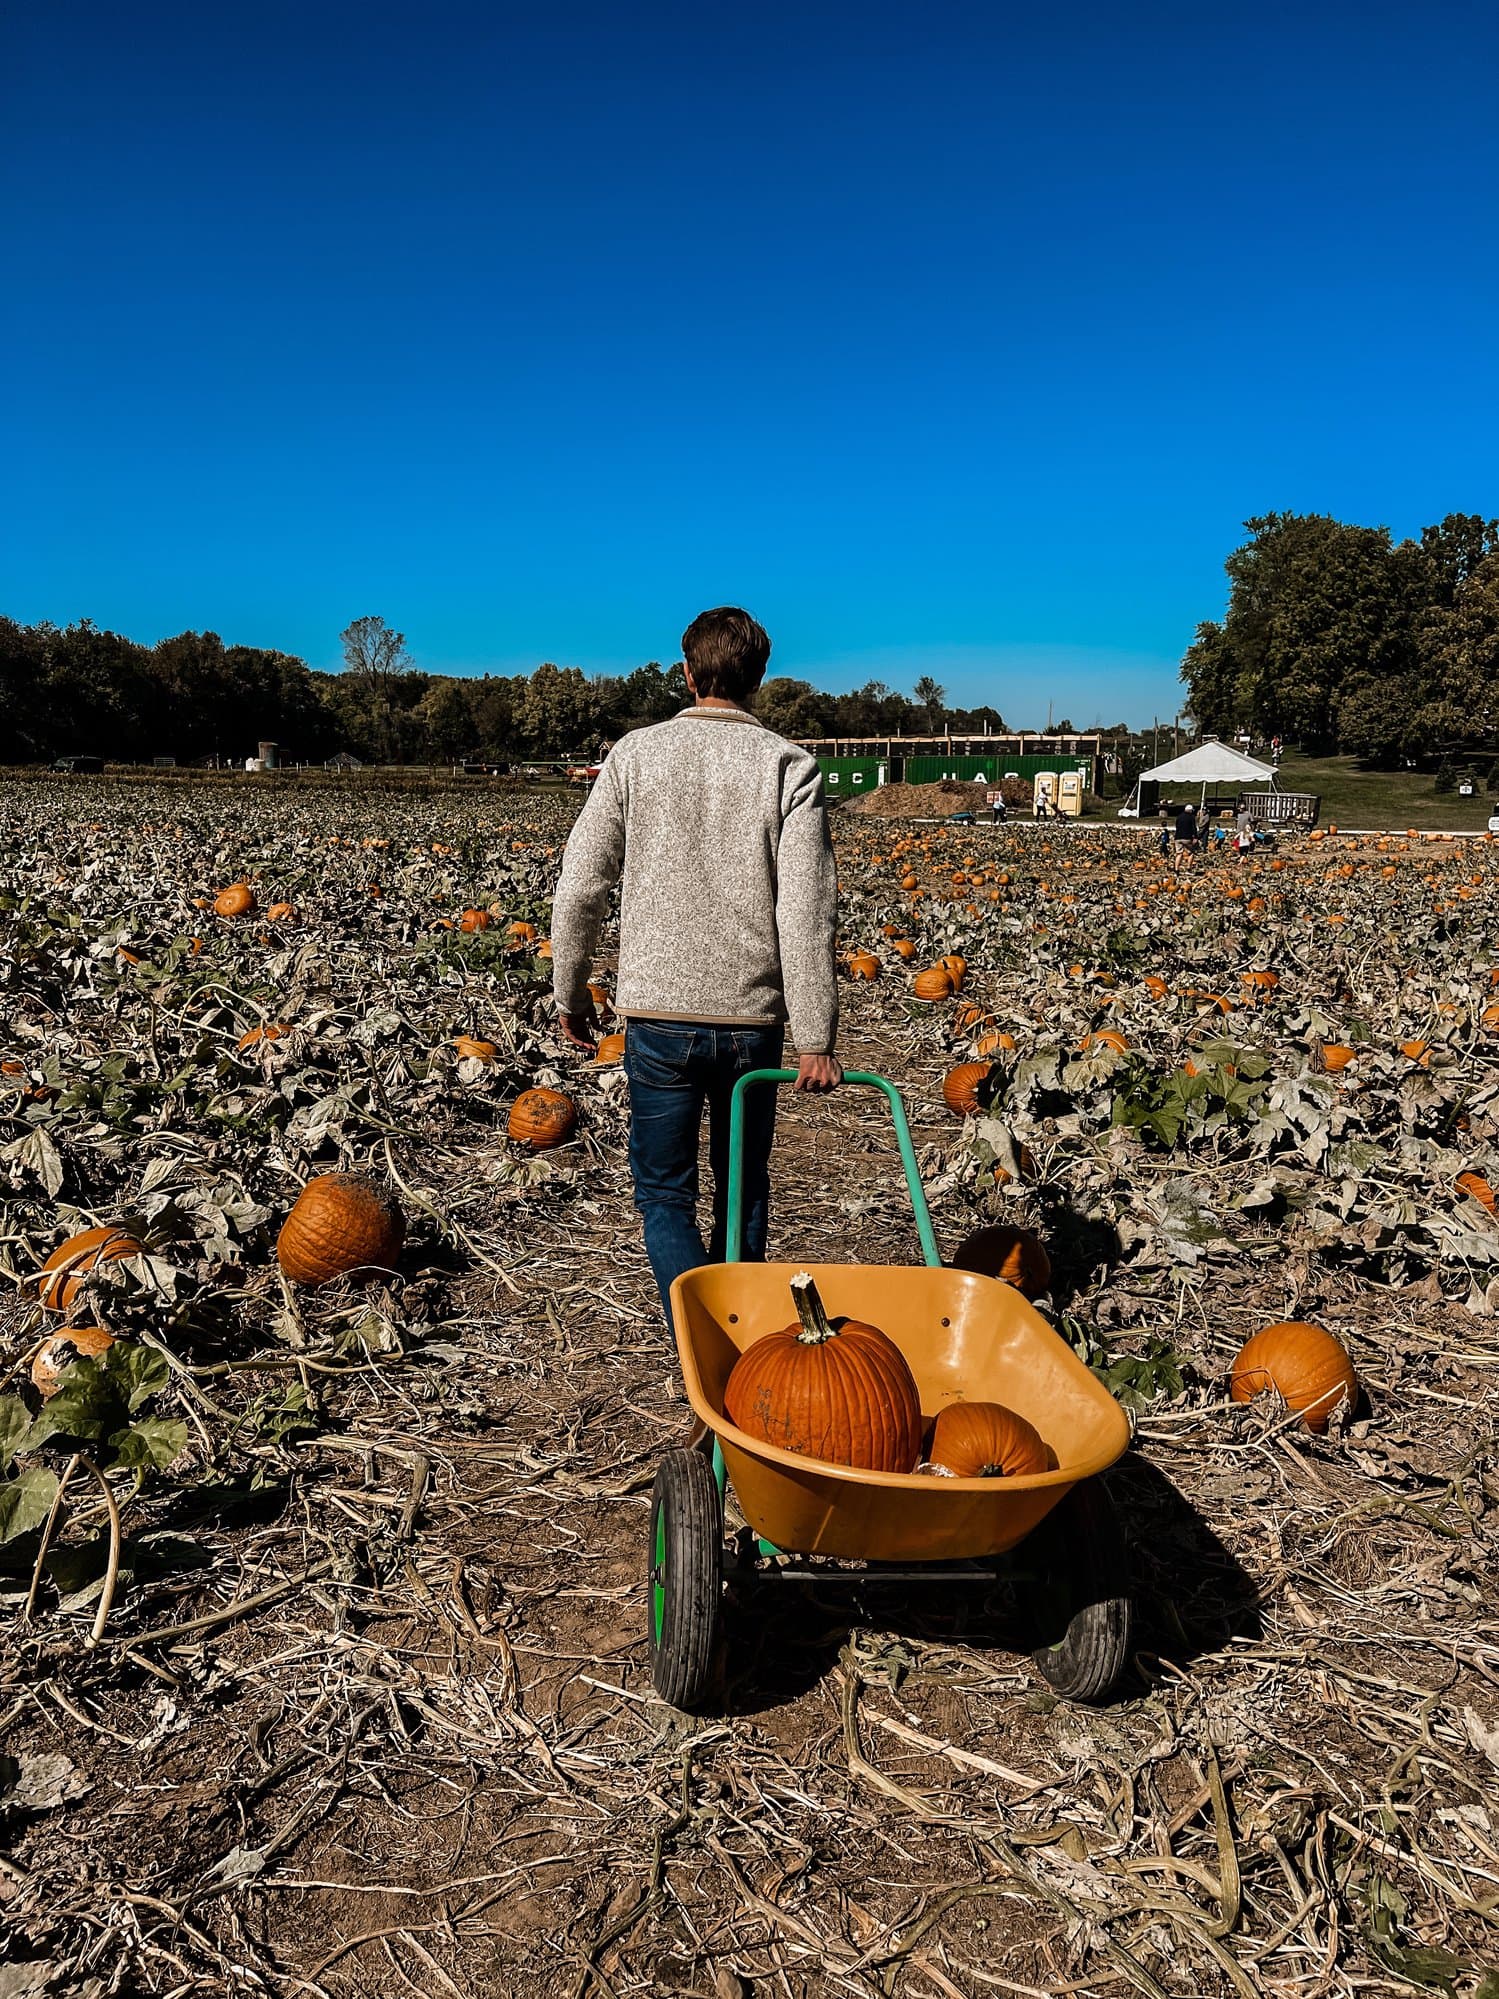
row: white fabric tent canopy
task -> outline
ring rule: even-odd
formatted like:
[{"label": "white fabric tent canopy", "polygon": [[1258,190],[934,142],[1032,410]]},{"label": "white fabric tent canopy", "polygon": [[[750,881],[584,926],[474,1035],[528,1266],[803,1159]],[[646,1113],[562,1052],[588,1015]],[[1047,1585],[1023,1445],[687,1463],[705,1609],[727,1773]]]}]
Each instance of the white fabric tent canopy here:
[{"label": "white fabric tent canopy", "polygon": [[1166,785],[1200,783],[1205,787],[1210,784],[1260,782],[1274,779],[1275,773],[1272,768],[1214,739],[1208,739],[1191,750],[1141,774],[1142,780],[1152,780]]}]

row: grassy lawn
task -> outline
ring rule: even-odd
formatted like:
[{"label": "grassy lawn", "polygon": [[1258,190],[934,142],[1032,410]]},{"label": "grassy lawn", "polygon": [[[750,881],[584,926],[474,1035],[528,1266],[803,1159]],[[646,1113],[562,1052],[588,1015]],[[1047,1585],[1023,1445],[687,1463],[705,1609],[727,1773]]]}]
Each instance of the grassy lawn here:
[{"label": "grassy lawn", "polygon": [[1373,829],[1484,830],[1491,807],[1485,787],[1471,798],[1435,791],[1433,773],[1416,771],[1379,771],[1365,768],[1355,759],[1347,756],[1315,759],[1288,752],[1283,758],[1278,779],[1282,789],[1320,793],[1322,800],[1320,824]]}]

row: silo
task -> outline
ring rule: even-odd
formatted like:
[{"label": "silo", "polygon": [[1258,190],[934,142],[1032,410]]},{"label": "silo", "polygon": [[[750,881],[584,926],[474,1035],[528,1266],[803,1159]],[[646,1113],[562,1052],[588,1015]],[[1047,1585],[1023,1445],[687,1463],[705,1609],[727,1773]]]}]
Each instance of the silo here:
[{"label": "silo", "polygon": [[278,766],[278,744],[273,741],[261,741],[258,746],[258,763],[263,770],[275,770]]}]

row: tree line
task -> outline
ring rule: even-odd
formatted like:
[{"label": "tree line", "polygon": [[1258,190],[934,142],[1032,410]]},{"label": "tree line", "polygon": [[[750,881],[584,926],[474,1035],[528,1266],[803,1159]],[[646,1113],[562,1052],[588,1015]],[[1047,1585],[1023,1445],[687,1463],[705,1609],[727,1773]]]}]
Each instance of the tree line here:
[{"label": "tree line", "polygon": [[1467,758],[1499,752],[1499,521],[1453,513],[1415,538],[1395,542],[1388,529],[1347,524],[1325,515],[1280,513],[1245,522],[1249,540],[1226,560],[1230,596],[1223,621],[1201,623],[1181,667],[1194,718],[1203,732],[1227,738],[1240,729],[1261,740],[1278,735],[1312,754],[1349,753],[1386,768],[1409,760]]},{"label": "tree line", "polygon": [[[429,673],[414,665],[402,634],[377,616],[356,618],[342,634],[343,669],[328,674],[285,652],[225,643],[215,632],[187,632],[148,646],[84,621],[65,628],[0,619],[0,762],[50,761],[64,755],[97,755],[114,762],[242,760],[263,740],[276,741],[284,761],[322,762],[343,751],[369,763],[448,763],[472,758],[492,765],[595,754],[626,731],[675,714],[689,699],[680,664],[645,663],[626,675],[589,677],[577,669],[544,662],[530,674],[462,677]],[[1004,727],[997,709],[949,709],[942,686],[928,677],[908,697],[875,680],[848,694],[825,694],[804,680],[777,677],[764,685],[756,710],[771,727],[795,736],[902,734]]]}]

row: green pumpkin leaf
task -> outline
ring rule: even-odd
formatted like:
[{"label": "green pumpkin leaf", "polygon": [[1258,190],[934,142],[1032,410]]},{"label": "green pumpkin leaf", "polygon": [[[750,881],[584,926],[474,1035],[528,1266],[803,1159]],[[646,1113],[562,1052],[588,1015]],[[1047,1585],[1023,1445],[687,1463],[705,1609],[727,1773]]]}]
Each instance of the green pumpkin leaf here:
[{"label": "green pumpkin leaf", "polygon": [[149,1466],[164,1470],[180,1455],[188,1441],[188,1426],[180,1420],[149,1416],[111,1436],[110,1441],[116,1465],[128,1467]]},{"label": "green pumpkin leaf", "polygon": [[0,1543],[11,1540],[40,1528],[48,1515],[58,1489],[58,1477],[49,1467],[39,1465],[29,1467],[16,1478],[0,1484]]},{"label": "green pumpkin leaf", "polygon": [[0,1469],[7,1467],[22,1448],[32,1420],[30,1411],[18,1396],[7,1395],[0,1398]]},{"label": "green pumpkin leaf", "polygon": [[57,1437],[87,1442],[101,1439],[117,1428],[126,1412],[122,1400],[94,1357],[80,1357],[62,1370],[59,1388],[45,1403],[26,1437],[28,1450]]},{"label": "green pumpkin leaf", "polygon": [[168,1385],[171,1370],[165,1356],[155,1349],[117,1341],[102,1357],[103,1369],[124,1400],[129,1413],[134,1414],[143,1403]]}]

